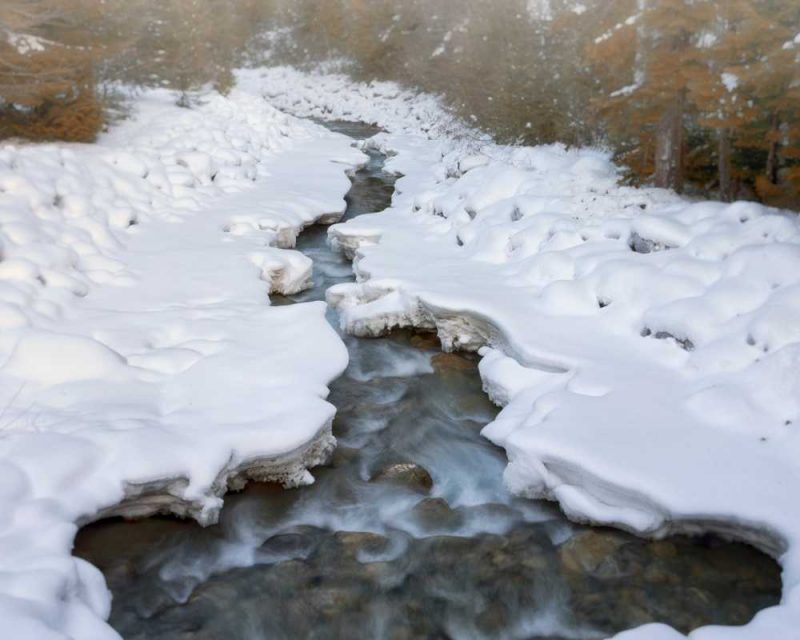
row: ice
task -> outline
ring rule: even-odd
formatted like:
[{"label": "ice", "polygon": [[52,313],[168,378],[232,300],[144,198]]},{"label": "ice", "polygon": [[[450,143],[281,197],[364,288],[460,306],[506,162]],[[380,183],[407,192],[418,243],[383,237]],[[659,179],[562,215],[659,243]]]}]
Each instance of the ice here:
[{"label": "ice", "polygon": [[[784,597],[780,606],[766,609],[743,628],[706,627],[690,634],[695,640],[793,638],[800,627],[800,510],[796,496],[800,473],[800,402],[800,344],[796,330],[800,275],[800,226],[796,215],[750,203],[691,202],[668,191],[620,186],[617,170],[602,151],[551,146],[518,149],[495,145],[452,120],[435,100],[385,83],[357,84],[341,76],[304,74],[286,68],[256,72],[247,81],[267,84],[272,101],[296,114],[361,119],[380,124],[386,131],[369,142],[392,154],[387,168],[401,175],[391,207],[330,228],[331,243],[353,259],[357,283],[336,285],[327,294],[347,332],[375,336],[402,325],[436,330],[445,349],[482,350],[484,387],[505,408],[483,434],[507,451],[506,486],[519,495],[555,500],[576,521],[615,525],[645,536],[709,532],[749,542],[774,556],[783,565]],[[661,624],[625,632],[621,637],[654,639],[681,637]]]},{"label": "ice", "polygon": [[348,139],[277,111],[256,94],[240,88],[224,97],[209,91],[192,110],[176,107],[176,94],[149,90],[135,99],[133,116],[91,145],[0,145],[0,491],[0,614],[4,636],[17,640],[55,638],[117,638],[106,622],[111,597],[98,570],[69,554],[78,525],[113,514],[134,518],[167,511],[209,524],[217,519],[224,492],[250,479],[273,480],[289,487],[314,482],[308,469],[327,460],[335,443],[330,431],[335,408],[326,401],[328,383],[347,367],[347,350],[326,320],[322,302],[270,308],[269,293],[294,293],[311,284],[311,260],[289,248],[305,225],[339,219],[350,183],[345,172],[366,160]]}]

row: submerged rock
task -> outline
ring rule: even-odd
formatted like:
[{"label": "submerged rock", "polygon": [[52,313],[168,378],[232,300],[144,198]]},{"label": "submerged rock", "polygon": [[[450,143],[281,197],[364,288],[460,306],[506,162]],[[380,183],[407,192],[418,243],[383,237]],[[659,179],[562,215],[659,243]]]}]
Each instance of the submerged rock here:
[{"label": "submerged rock", "polygon": [[314,545],[314,542],[311,536],[299,533],[286,533],[273,536],[263,543],[259,550],[265,555],[283,559],[305,558],[310,552]]},{"label": "submerged rock", "polygon": [[414,463],[398,463],[385,467],[373,476],[372,480],[379,482],[390,482],[402,485],[417,491],[424,493],[429,493],[433,486],[433,479],[427,470],[423,467]]},{"label": "submerged rock", "polygon": [[610,574],[615,570],[610,566],[613,562],[612,556],[625,541],[624,535],[611,531],[599,531],[587,530],[576,535],[564,544],[558,552],[562,563],[567,572],[594,575],[600,573]]},{"label": "submerged rock", "polygon": [[437,350],[441,348],[441,345],[437,335],[434,333],[428,332],[426,333],[417,333],[411,336],[410,343],[413,347],[424,350]]},{"label": "submerged rock", "polygon": [[476,366],[474,362],[457,353],[441,353],[434,356],[431,360],[432,365],[437,372],[443,372],[448,370],[457,371],[468,371],[473,370]]},{"label": "submerged rock", "polygon": [[389,545],[389,539],[382,535],[366,532],[337,532],[334,536],[336,540],[340,543],[344,551],[351,555],[356,555],[362,552],[374,554],[383,551]]},{"label": "submerged rock", "polygon": [[450,507],[446,500],[439,498],[427,498],[418,503],[412,511],[414,518],[424,529],[429,530],[449,529],[454,528],[460,525],[463,519],[461,515]]}]

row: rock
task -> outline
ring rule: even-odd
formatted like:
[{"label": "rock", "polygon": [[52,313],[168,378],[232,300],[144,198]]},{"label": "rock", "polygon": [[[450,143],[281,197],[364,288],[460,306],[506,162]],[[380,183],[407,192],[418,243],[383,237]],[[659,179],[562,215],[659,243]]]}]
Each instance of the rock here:
[{"label": "rock", "polygon": [[319,587],[310,591],[307,596],[313,607],[324,616],[340,616],[346,612],[356,608],[360,605],[368,598],[368,594],[364,593],[349,585],[344,586],[331,587]]},{"label": "rock", "polygon": [[427,470],[421,466],[414,463],[400,463],[390,465],[382,469],[372,477],[371,481],[384,482],[392,482],[426,494],[433,488],[433,482],[432,478]]},{"label": "rock", "polygon": [[484,633],[493,635],[500,634],[508,628],[509,620],[509,613],[507,608],[503,603],[497,602],[491,602],[486,607],[476,618],[476,626]]},{"label": "rock", "polygon": [[661,562],[657,561],[647,566],[642,576],[643,581],[653,584],[666,584],[679,585],[681,582],[681,578]]},{"label": "rock", "polygon": [[309,560],[326,578],[334,582],[359,576],[363,576],[363,563],[368,561],[379,555],[389,547],[389,539],[382,535],[366,532],[344,532],[340,531],[326,536],[319,543]]},{"label": "rock", "polygon": [[314,545],[313,539],[309,536],[296,533],[287,533],[273,536],[263,543],[259,550],[266,555],[282,559],[294,559],[307,557]]},{"label": "rock", "polygon": [[334,452],[330,462],[330,465],[335,468],[343,467],[348,465],[358,458],[360,452],[357,448],[352,448],[339,445]]},{"label": "rock", "polygon": [[666,540],[652,542],[650,545],[650,549],[654,557],[668,559],[675,558],[678,554],[678,549],[674,542]]},{"label": "rock", "polygon": [[472,371],[476,366],[474,362],[457,353],[439,353],[431,358],[431,364],[438,373],[445,371]]},{"label": "rock", "polygon": [[272,584],[278,584],[282,585],[286,588],[297,589],[304,588],[315,579],[316,573],[314,569],[305,560],[293,559],[274,565],[269,572],[265,572],[265,580]]},{"label": "rock", "polygon": [[593,531],[589,530],[578,533],[559,548],[559,555],[566,571],[573,573],[587,573],[591,575],[601,572],[601,565],[608,563],[615,552],[623,545],[625,541],[621,534],[609,531]]},{"label": "rock", "polygon": [[428,530],[444,529],[448,529],[456,527],[460,525],[462,521],[462,516],[451,508],[445,500],[440,498],[427,498],[418,503],[412,511],[415,520],[424,528]]},{"label": "rock", "polygon": [[410,338],[410,343],[413,347],[424,350],[438,350],[440,347],[439,339],[435,333],[421,333],[415,334]]},{"label": "rock", "polygon": [[389,544],[389,539],[382,535],[366,532],[337,532],[334,537],[344,549],[346,553],[355,555],[360,552],[364,552],[370,554],[376,554],[385,550]]}]

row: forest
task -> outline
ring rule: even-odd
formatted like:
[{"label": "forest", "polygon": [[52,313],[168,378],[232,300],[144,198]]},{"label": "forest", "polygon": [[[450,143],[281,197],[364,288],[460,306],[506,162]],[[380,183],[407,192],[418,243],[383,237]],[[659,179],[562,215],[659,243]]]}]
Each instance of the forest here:
[{"label": "forest", "polygon": [[750,199],[788,208],[800,208],[800,6],[792,0],[501,0],[502,9],[480,0],[237,0],[235,12],[223,0],[106,0],[8,0],[0,8],[0,136],[84,141],[93,139],[108,120],[124,112],[124,94],[137,86],[162,86],[180,90],[187,101],[194,91],[210,84],[223,91],[232,85],[232,69],[252,62],[314,66],[324,62],[359,79],[395,80],[409,87],[439,94],[451,110],[504,143],[594,145],[610,149],[631,184],[647,184],[720,200]]}]

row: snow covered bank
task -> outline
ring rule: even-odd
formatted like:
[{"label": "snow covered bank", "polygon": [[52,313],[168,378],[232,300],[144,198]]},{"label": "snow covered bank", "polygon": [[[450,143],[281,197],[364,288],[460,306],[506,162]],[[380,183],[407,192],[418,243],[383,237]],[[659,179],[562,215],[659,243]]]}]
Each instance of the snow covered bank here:
[{"label": "snow covered bank", "polygon": [[281,113],[256,96],[237,89],[229,96],[207,95],[196,109],[180,109],[170,93],[147,93],[138,100],[135,116],[93,145],[0,146],[0,562],[0,618],[5,638],[117,638],[105,622],[111,600],[98,570],[69,555],[78,524],[106,515],[138,516],[169,511],[210,523],[217,517],[223,492],[251,477],[295,486],[313,481],[307,469],[326,460],[334,444],[330,429],[334,408],[326,402],[327,384],[347,366],[347,351],[325,320],[323,303],[271,308],[267,293],[297,291],[309,283],[311,261],[288,248],[301,228],[318,220],[331,222],[343,214],[349,182],[344,172],[365,160],[346,138]]},{"label": "snow covered bank", "polygon": [[[764,611],[744,628],[705,627],[692,633],[691,638],[800,638],[800,412],[800,229],[796,215],[746,203],[691,202],[665,191],[619,187],[616,169],[602,152],[558,147],[510,148],[480,142],[474,133],[449,120],[432,98],[415,96],[389,84],[357,85],[337,76],[308,76],[280,68],[247,76],[246,83],[262,83],[274,102],[296,114],[372,121],[389,131],[369,141],[393,155],[386,168],[402,174],[391,209],[330,228],[331,241],[353,257],[358,283],[336,286],[328,292],[348,332],[374,336],[399,325],[436,329],[446,348],[483,349],[482,373],[488,393],[506,408],[483,433],[508,452],[507,484],[514,493],[555,500],[575,520],[612,524],[647,536],[712,531],[753,543],[779,559],[785,571],[782,605]],[[680,634],[662,625],[649,625],[620,635],[627,638],[678,638]]]}]

